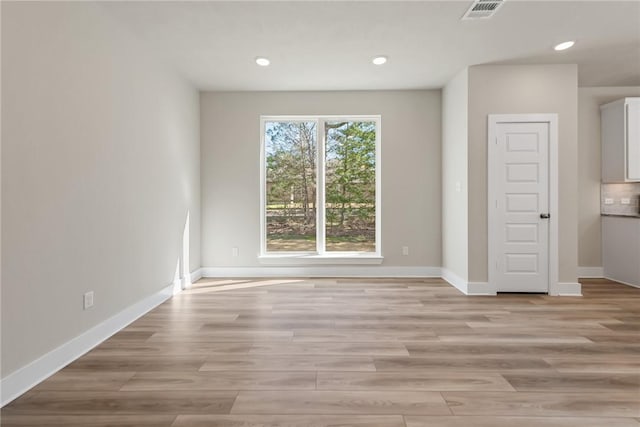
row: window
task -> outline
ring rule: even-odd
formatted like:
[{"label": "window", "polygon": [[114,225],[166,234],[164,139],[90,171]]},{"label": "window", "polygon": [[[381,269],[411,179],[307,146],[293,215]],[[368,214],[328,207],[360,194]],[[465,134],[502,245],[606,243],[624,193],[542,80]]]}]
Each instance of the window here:
[{"label": "window", "polygon": [[380,116],[359,116],[333,117],[261,117],[262,145],[262,178],[261,182],[262,210],[261,226],[263,256],[275,255],[279,256],[350,257],[380,256]]}]

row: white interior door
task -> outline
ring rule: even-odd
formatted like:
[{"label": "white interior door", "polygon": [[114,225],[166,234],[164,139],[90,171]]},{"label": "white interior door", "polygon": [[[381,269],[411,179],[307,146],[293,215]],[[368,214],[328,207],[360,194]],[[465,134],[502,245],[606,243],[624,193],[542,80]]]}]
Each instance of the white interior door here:
[{"label": "white interior door", "polygon": [[549,242],[550,222],[557,219],[550,217],[549,186],[550,180],[549,169],[550,122],[496,121],[490,124],[489,155],[488,163],[489,183],[489,279],[499,292],[548,292],[550,283],[549,274]]}]

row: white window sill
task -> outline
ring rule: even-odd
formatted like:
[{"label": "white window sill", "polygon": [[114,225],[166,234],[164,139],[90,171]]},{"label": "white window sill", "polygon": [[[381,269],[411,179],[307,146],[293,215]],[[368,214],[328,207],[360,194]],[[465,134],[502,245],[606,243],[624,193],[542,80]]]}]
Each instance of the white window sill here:
[{"label": "white window sill", "polygon": [[270,254],[258,256],[258,259],[261,264],[280,265],[378,265],[382,263],[384,258],[380,255],[369,253],[347,252],[341,252],[321,255],[304,253],[304,254],[289,253],[283,254]]}]

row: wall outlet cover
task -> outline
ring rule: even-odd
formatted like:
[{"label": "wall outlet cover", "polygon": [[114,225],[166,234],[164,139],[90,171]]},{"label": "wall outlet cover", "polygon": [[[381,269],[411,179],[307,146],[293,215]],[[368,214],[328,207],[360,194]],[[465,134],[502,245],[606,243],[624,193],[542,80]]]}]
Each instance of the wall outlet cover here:
[{"label": "wall outlet cover", "polygon": [[86,310],[90,308],[94,305],[94,293],[95,292],[92,291],[85,293],[83,297],[83,302],[84,310]]}]

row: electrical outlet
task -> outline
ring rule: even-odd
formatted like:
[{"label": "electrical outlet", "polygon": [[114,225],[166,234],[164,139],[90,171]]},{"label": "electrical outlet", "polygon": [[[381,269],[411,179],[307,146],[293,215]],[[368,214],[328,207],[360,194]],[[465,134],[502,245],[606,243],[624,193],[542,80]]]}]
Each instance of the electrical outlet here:
[{"label": "electrical outlet", "polygon": [[94,305],[94,293],[95,292],[91,291],[84,294],[83,302],[84,304],[84,310],[86,310],[90,308]]},{"label": "electrical outlet", "polygon": [[234,257],[238,257],[239,255],[239,248],[237,247],[233,247],[232,250],[232,256]]},{"label": "electrical outlet", "polygon": [[614,199],[610,198],[605,198],[604,202],[606,206],[607,205],[611,205],[614,204]]},{"label": "electrical outlet", "polygon": [[631,201],[630,198],[621,198],[621,204],[624,205],[630,205]]},{"label": "electrical outlet", "polygon": [[461,188],[462,188],[461,182],[457,181],[455,184],[455,191],[457,192],[461,192]]},{"label": "electrical outlet", "polygon": [[403,246],[402,249],[402,253],[404,256],[408,256],[409,254],[409,247],[407,246]]}]

